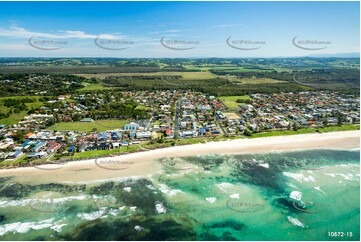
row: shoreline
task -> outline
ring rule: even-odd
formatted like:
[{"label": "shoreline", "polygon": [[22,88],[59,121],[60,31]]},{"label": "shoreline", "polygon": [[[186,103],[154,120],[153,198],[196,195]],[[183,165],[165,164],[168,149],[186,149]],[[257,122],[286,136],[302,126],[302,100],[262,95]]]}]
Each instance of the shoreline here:
[{"label": "shoreline", "polygon": [[318,133],[281,136],[266,137],[251,139],[238,139],[226,141],[219,141],[202,144],[196,144],[163,148],[146,151],[132,153],[110,157],[73,161],[58,165],[41,165],[37,167],[24,167],[5,169],[0,169],[0,177],[7,177],[12,176],[11,181],[25,183],[43,183],[47,182],[70,183],[76,183],[129,177],[134,176],[146,176],[161,171],[162,167],[161,163],[155,160],[163,158],[191,156],[213,154],[229,154],[266,153],[288,151],[318,149],[342,149],[347,150],[360,148],[360,130],[354,131],[344,131],[325,133]]}]

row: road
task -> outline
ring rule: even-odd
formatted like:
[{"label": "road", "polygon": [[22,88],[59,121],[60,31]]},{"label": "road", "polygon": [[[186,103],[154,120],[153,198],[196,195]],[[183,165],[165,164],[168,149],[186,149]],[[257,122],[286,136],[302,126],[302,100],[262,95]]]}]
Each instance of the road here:
[{"label": "road", "polygon": [[179,120],[180,105],[180,101],[176,101],[175,106],[176,107],[175,110],[174,125],[174,137],[177,138],[178,136]]}]

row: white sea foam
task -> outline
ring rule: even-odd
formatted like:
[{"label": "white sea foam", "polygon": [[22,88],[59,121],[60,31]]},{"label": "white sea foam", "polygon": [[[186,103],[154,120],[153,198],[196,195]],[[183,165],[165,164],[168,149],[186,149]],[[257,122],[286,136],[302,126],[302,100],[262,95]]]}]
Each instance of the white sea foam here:
[{"label": "white sea foam", "polygon": [[287,218],[289,222],[291,222],[293,225],[304,228],[305,227],[303,223],[301,222],[296,218],[294,218],[290,216],[287,217]]},{"label": "white sea foam", "polygon": [[166,209],[162,203],[157,203],[155,206],[156,210],[158,213],[158,214],[162,213],[166,213]]},{"label": "white sea foam", "polygon": [[101,217],[106,214],[106,210],[105,208],[101,208],[100,210],[89,213],[83,213],[77,214],[77,217],[83,220],[90,220],[88,221],[94,220]]},{"label": "white sea foam", "polygon": [[217,199],[214,197],[209,197],[205,199],[207,202],[212,203],[216,202]]},{"label": "white sea foam", "polygon": [[312,176],[308,176],[304,178],[303,181],[310,182],[316,182],[315,178]]},{"label": "white sea foam", "polygon": [[267,163],[263,163],[265,164],[259,164],[257,165],[261,166],[265,168],[269,168],[269,164]]},{"label": "white sea foam", "polygon": [[290,177],[300,182],[301,182],[304,177],[305,177],[304,175],[299,173],[283,172],[283,176],[284,175],[288,177]]},{"label": "white sea foam", "polygon": [[323,190],[322,191],[320,187],[314,187],[315,190],[319,191],[325,195],[327,195]]},{"label": "white sea foam", "polygon": [[90,198],[90,196],[85,195],[73,196],[57,198],[51,198],[50,199],[48,195],[42,197],[29,199],[15,200],[7,201],[1,200],[0,203],[0,207],[9,207],[24,206],[33,205],[39,203],[59,204],[64,203],[69,201],[80,200],[85,200]]},{"label": "white sea foam", "polygon": [[51,199],[53,203],[61,203],[69,201],[80,200],[85,200],[89,198],[89,196],[85,195],[80,195],[78,196],[72,196],[68,197],[58,198]]},{"label": "white sea foam", "polygon": [[144,228],[138,225],[137,225],[133,228],[138,232],[139,232],[143,230]]},{"label": "white sea foam", "polygon": [[64,181],[61,183],[70,184],[92,184],[97,183],[114,182],[124,182],[130,180],[138,180],[146,177],[144,176],[131,176],[127,177],[122,177],[114,178],[110,178],[95,180],[90,180],[77,182],[69,181]]},{"label": "white sea foam", "polygon": [[163,193],[169,196],[173,196],[179,193],[182,193],[182,191],[178,189],[170,189],[167,185],[163,184],[158,185],[160,186],[159,190]]},{"label": "white sea foam", "polygon": [[230,199],[231,198],[239,199],[240,195],[237,193],[230,195]]},{"label": "white sea foam", "polygon": [[291,198],[295,200],[300,201],[302,198],[302,194],[303,196],[302,192],[298,191],[292,191],[289,196]]},{"label": "white sea foam", "polygon": [[30,205],[28,204],[34,200],[32,199],[24,199],[22,200],[13,200],[9,201],[1,200],[0,203],[0,207],[7,207],[22,206],[26,206]]},{"label": "white sea foam", "polygon": [[234,185],[230,183],[223,182],[223,183],[216,184],[217,188],[226,193],[230,192],[229,191],[229,188],[233,187]]},{"label": "white sea foam", "polygon": [[123,189],[123,190],[130,193],[132,190],[132,188],[130,187],[126,187],[124,188]]},{"label": "white sea foam", "polygon": [[112,216],[117,216],[119,212],[119,210],[115,209],[109,209],[108,214]]},{"label": "white sea foam", "polygon": [[60,232],[62,231],[62,227],[66,226],[68,224],[57,224],[59,225],[54,225],[51,227],[49,228],[59,233]]},{"label": "white sea foam", "polygon": [[66,226],[68,224],[60,224],[63,220],[64,219],[57,221],[54,223],[54,218],[49,219],[36,222],[17,222],[1,225],[0,226],[0,236],[4,235],[10,232],[15,234],[16,233],[26,233],[30,231],[31,230],[39,230],[47,228],[49,228],[57,232],[60,232],[62,227]]},{"label": "white sea foam", "polygon": [[283,176],[284,175],[288,177],[290,177],[298,181],[299,182],[303,182],[301,181],[308,182],[316,182],[316,181],[314,177],[310,175],[308,176],[303,175],[305,174],[299,173],[283,172]]},{"label": "white sea foam", "polygon": [[330,176],[334,178],[337,176],[339,176],[343,178],[345,180],[354,180],[358,181],[358,179],[354,177],[358,175],[356,174],[354,175],[350,173],[345,174],[343,173],[324,173],[324,175]]},{"label": "white sea foam", "polygon": [[150,185],[146,185],[147,188],[151,190],[155,190],[154,186]]}]

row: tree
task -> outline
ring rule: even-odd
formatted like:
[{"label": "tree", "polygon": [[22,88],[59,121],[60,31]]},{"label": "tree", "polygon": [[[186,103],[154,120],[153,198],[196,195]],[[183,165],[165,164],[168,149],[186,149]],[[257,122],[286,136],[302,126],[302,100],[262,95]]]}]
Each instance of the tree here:
[{"label": "tree", "polygon": [[336,117],[337,117],[338,125],[338,126],[342,126],[342,117],[339,113]]},{"label": "tree", "polygon": [[251,136],[252,134],[252,132],[247,128],[245,129],[243,134],[246,136]]},{"label": "tree", "polygon": [[327,117],[323,119],[323,126],[326,127],[328,126],[328,122]]}]

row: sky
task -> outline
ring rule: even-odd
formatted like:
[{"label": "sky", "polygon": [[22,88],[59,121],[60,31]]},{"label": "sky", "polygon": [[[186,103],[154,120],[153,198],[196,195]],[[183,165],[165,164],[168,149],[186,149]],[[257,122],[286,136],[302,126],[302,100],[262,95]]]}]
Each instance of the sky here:
[{"label": "sky", "polygon": [[360,52],[360,2],[0,2],[0,57],[108,57],[131,58],[228,57],[286,57]]}]

